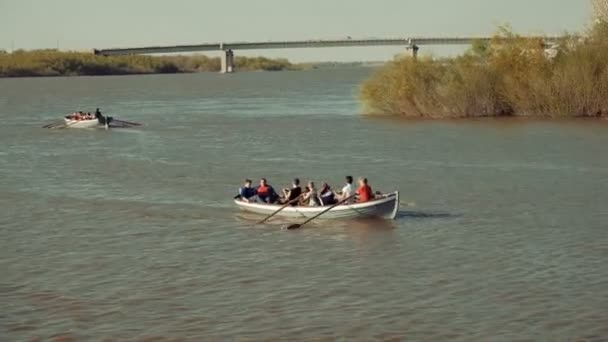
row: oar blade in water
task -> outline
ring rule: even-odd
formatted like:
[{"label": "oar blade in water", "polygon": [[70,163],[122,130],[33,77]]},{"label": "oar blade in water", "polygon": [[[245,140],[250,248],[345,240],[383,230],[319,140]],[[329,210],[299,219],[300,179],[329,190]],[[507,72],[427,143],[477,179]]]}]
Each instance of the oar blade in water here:
[{"label": "oar blade in water", "polygon": [[295,223],[297,224],[291,224],[285,227],[284,228],[284,229],[289,230],[297,229],[301,227],[303,225]]}]

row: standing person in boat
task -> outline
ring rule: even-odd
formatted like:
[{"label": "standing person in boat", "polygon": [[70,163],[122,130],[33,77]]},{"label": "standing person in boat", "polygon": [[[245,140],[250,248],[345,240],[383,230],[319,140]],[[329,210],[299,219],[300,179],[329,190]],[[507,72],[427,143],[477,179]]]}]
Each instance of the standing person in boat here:
[{"label": "standing person in boat", "polygon": [[308,190],[305,194],[303,198],[303,201],[306,205],[311,206],[319,206],[320,204],[317,188],[316,190],[314,183],[315,182],[309,181],[308,186]]},{"label": "standing person in boat", "polygon": [[323,206],[331,205],[336,203],[335,196],[335,194],[329,185],[325,182],[324,182],[321,187],[321,188],[319,192],[319,196],[322,207]]},{"label": "standing person in boat", "polygon": [[374,199],[374,195],[372,190],[370,186],[369,187],[367,178],[363,177],[359,178],[359,189],[357,190],[358,200],[359,203],[367,202]]},{"label": "standing person in boat", "polygon": [[[302,190],[300,186],[300,181],[297,177],[293,181],[292,186],[290,189],[284,188],[283,191],[284,199],[283,204],[293,201],[297,198],[302,194]],[[297,202],[296,202],[291,204],[294,206],[298,204]]]},{"label": "standing person in boat", "polygon": [[239,194],[234,198],[236,199],[240,199],[246,202],[250,202],[253,197],[256,196],[256,191],[252,186],[252,180],[248,179],[246,179],[243,187],[239,188]]},{"label": "standing person in boat", "polygon": [[278,199],[279,196],[277,194],[272,186],[268,184],[267,180],[265,178],[261,178],[260,180],[260,184],[256,189],[256,193],[259,199],[263,202],[268,203],[266,204],[271,204],[275,203]]},{"label": "standing person in boat", "polygon": [[94,116],[98,121],[100,124],[105,125],[107,120],[106,119],[102,114],[99,108],[96,108],[96,110],[94,114]]},{"label": "standing person in boat", "polygon": [[[346,183],[342,189],[340,195],[338,196],[338,200],[340,201],[350,197],[355,194],[356,190],[354,185],[353,184],[353,177],[349,175],[345,177]],[[351,198],[344,204],[349,204],[353,203],[353,199]]]}]

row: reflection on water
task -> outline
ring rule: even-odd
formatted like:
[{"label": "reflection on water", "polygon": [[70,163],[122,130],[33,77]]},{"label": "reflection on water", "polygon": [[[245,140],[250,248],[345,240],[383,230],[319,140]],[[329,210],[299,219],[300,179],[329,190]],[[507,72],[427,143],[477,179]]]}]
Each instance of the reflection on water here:
[{"label": "reflection on water", "polygon": [[[608,297],[606,290],[608,247],[606,236],[608,159],[603,157],[608,141],[607,124],[594,121],[544,122],[491,120],[469,121],[404,121],[361,119],[356,98],[357,85],[370,71],[366,69],[339,69],[307,72],[214,74],[0,80],[0,270],[0,340],[335,340],[506,340],[605,340],[608,335]],[[265,225],[256,224],[261,216],[239,212],[231,201],[243,178],[267,177],[276,188],[288,185],[292,177],[328,182],[337,189],[346,174],[368,177],[374,190],[400,191],[403,203],[396,220],[316,220],[291,232],[280,228],[295,221],[275,218]],[[148,124],[140,130],[104,131],[46,130],[39,128],[60,115],[84,107],[100,107],[111,115]]]}]

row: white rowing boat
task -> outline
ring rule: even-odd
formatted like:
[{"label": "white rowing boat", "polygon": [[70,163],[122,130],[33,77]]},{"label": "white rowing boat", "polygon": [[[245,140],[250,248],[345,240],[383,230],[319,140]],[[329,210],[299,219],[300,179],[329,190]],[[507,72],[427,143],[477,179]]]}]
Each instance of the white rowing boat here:
[{"label": "white rowing boat", "polygon": [[57,129],[70,128],[82,128],[86,129],[103,128],[107,129],[110,128],[129,128],[143,125],[141,123],[126,121],[104,116],[97,112],[94,116],[90,115],[84,115],[80,113],[74,113],[66,116],[60,121],[54,122],[43,126],[43,128]]},{"label": "white rowing boat", "polygon": [[[379,196],[373,200],[368,202],[338,205],[321,216],[320,218],[331,219],[344,219],[373,217],[389,219],[395,219],[399,208],[399,191],[388,194]],[[288,206],[275,215],[278,217],[295,218],[309,218],[314,216],[327,209],[329,206],[319,206],[315,207],[303,206]],[[242,210],[259,214],[270,215],[281,207],[281,205],[266,204],[258,202],[247,202],[240,199],[235,199],[235,204]]]}]

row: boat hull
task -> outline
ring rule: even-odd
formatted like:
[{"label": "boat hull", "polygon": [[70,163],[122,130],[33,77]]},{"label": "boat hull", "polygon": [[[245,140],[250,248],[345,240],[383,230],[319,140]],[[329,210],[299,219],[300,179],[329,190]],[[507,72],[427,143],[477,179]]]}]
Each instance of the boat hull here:
[{"label": "boat hull", "polygon": [[[375,217],[376,218],[395,219],[399,206],[399,192],[394,192],[383,197],[369,202],[339,205],[328,211],[318,218],[331,219],[346,219]],[[280,211],[276,216],[286,218],[309,218],[318,214],[329,207],[319,207],[290,206]],[[280,208],[280,205],[272,205],[255,202],[246,202],[236,198],[235,203],[241,210],[249,212],[266,215],[270,215]]]},{"label": "boat hull", "polygon": [[66,128],[105,128],[105,126],[99,123],[100,122],[96,119],[84,120],[75,120],[64,118]]}]

